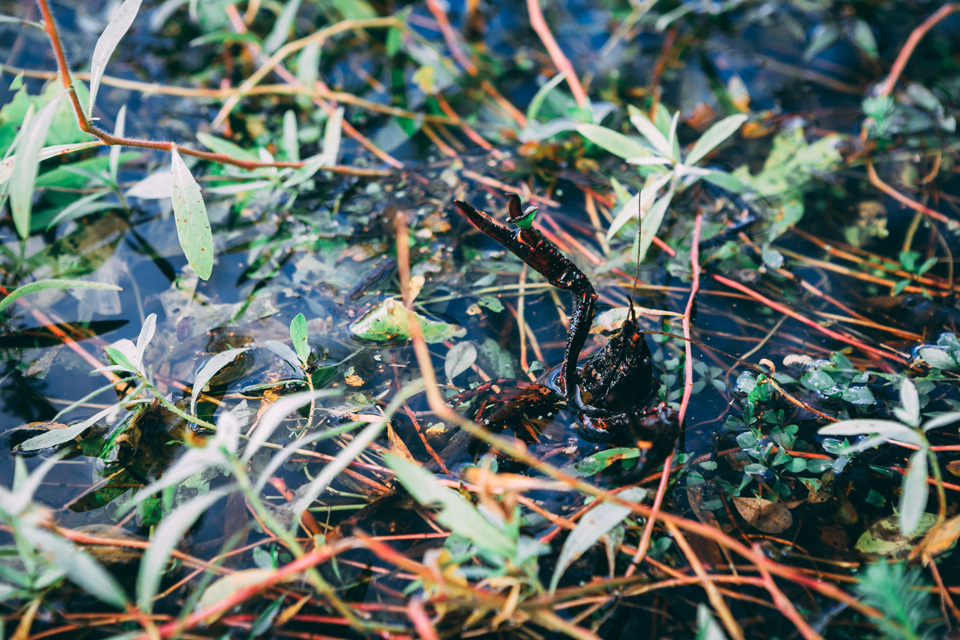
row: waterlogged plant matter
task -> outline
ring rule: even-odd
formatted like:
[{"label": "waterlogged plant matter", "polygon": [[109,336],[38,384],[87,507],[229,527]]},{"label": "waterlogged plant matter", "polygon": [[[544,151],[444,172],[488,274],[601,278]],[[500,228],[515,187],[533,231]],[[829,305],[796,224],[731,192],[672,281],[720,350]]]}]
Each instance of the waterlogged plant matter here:
[{"label": "waterlogged plant matter", "polygon": [[866,436],[862,440],[842,450],[844,455],[860,452],[890,441],[904,442],[916,449],[910,456],[906,473],[903,480],[899,511],[901,533],[908,536],[915,531],[927,506],[929,490],[928,478],[931,467],[940,494],[941,518],[946,503],[939,464],[926,436],[931,430],[948,426],[960,421],[960,411],[941,413],[925,421],[921,419],[920,397],[914,384],[905,377],[900,388],[901,405],[893,410],[894,415],[899,421],[872,419],[845,420],[819,429],[820,435],[843,436]]}]

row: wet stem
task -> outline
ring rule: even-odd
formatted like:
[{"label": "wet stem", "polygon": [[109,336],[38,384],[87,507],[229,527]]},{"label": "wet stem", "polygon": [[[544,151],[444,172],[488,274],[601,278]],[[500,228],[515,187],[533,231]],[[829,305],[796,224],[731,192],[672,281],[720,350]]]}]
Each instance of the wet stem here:
[{"label": "wet stem", "polygon": [[164,396],[143,373],[138,371],[136,375],[142,384],[138,389],[145,387],[150,390],[156,399],[167,409],[184,420],[210,430],[216,431],[216,426],[209,422],[184,411],[168,400]]}]

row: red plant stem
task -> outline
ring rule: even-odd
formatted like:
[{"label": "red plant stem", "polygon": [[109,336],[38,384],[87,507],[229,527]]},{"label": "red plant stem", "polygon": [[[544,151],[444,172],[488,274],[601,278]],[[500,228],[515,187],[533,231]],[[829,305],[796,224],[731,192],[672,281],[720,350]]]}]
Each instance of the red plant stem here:
[{"label": "red plant stem", "polygon": [[453,57],[458,63],[469,75],[474,76],[478,74],[478,69],[473,63],[464,53],[460,46],[455,33],[444,10],[436,0],[427,0],[426,5],[437,21],[438,26],[450,52]]},{"label": "red plant stem", "polygon": [[931,218],[948,225],[951,229],[958,227],[957,221],[951,219],[945,215],[918,202],[899,192],[893,187],[882,180],[877,173],[872,160],[867,160],[865,164],[869,180],[871,184],[881,191],[902,204]]},{"label": "red plant stem", "polygon": [[[697,213],[691,243],[690,257],[692,273],[692,283],[682,322],[683,332],[685,340],[685,382],[678,417],[678,424],[682,427],[693,389],[693,373],[691,331],[691,319],[696,296],[700,286],[699,241],[702,222],[702,213]],[[672,455],[665,460],[656,495],[654,499],[651,517],[647,520],[638,549],[626,572],[627,577],[631,576],[647,552],[652,536],[652,531],[670,480]]]},{"label": "red plant stem", "polygon": [[414,627],[422,640],[440,640],[429,617],[424,609],[423,604],[418,598],[411,598],[407,606],[407,614]]},{"label": "red plant stem", "polygon": [[[69,68],[52,14],[47,0],[38,0],[44,22],[44,26],[57,62],[58,74],[70,100],[80,129],[109,145],[159,150],[169,152],[173,149],[174,143],[167,141],[144,140],[115,136],[98,128],[90,122],[85,113],[71,82]],[[306,165],[306,161],[294,162],[268,162],[241,160],[225,154],[200,151],[178,146],[177,150],[183,154],[225,165],[229,165],[248,170],[267,167],[282,168],[300,168]],[[320,168],[335,173],[371,177],[382,177],[390,175],[392,171],[379,169],[360,169],[339,165]]]},{"label": "red plant stem", "polygon": [[[355,540],[345,540],[338,543],[317,548],[271,573],[260,582],[238,590],[216,602],[182,619],[162,625],[158,629],[161,638],[166,638],[182,634],[183,631],[200,625],[207,619],[216,617],[271,587],[327,560],[344,551],[359,546]],[[148,632],[135,636],[134,640],[154,640]]]},{"label": "red plant stem", "polygon": [[[798,612],[792,603],[783,593],[776,584],[769,572],[762,565],[758,565],[758,569],[762,577],[764,585],[767,590],[770,594],[776,606],[784,616],[788,618],[806,640],[823,640],[821,635],[811,628]],[[759,543],[754,543],[753,548],[755,553],[762,554],[763,550]]]},{"label": "red plant stem", "polygon": [[587,101],[587,96],[580,82],[572,65],[557,43],[545,21],[542,11],[539,5],[539,0],[527,0],[528,13],[531,25],[545,46],[556,67],[565,77],[579,108],[585,108]]},{"label": "red plant stem", "polygon": [[887,77],[878,88],[879,95],[887,96],[891,93],[911,56],[916,47],[929,30],[951,13],[960,10],[960,3],[947,3],[931,15],[912,31],[893,64]]},{"label": "red plant stem", "polygon": [[714,274],[713,279],[739,291],[783,314],[795,319],[838,341],[854,346],[866,352],[885,358],[889,358],[905,364],[906,359],[897,354],[878,349],[822,326],[810,319],[785,306],[770,299],[756,292],[744,285],[720,275]]}]

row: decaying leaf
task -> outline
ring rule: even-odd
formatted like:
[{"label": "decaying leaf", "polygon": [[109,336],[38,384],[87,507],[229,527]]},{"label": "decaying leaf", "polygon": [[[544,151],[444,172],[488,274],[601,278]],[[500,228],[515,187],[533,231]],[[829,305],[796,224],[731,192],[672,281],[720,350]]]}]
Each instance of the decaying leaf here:
[{"label": "decaying leaf", "polygon": [[790,528],[793,523],[793,517],[791,512],[784,503],[771,501],[763,498],[739,497],[733,497],[732,500],[737,510],[748,524],[761,531],[772,534],[778,534]]},{"label": "decaying leaf", "polygon": [[936,515],[929,513],[923,513],[919,519],[918,525],[910,536],[904,536],[900,530],[900,519],[898,515],[891,515],[876,522],[863,533],[855,545],[855,549],[868,558],[873,559],[884,557],[904,557],[910,552],[914,545],[936,522]]}]

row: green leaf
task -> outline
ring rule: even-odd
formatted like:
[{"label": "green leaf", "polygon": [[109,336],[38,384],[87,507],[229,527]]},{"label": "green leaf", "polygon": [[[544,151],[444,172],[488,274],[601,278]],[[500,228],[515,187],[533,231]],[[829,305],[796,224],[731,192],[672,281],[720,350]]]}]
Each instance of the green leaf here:
[{"label": "green leaf", "polygon": [[19,145],[13,167],[12,182],[10,188],[10,204],[14,223],[21,238],[25,238],[29,235],[33,193],[40,160],[39,155],[55,112],[60,102],[59,96],[46,105],[29,120]]},{"label": "green leaf", "polygon": [[324,164],[331,166],[336,165],[341,144],[344,107],[338,107],[334,113],[329,119],[325,128],[321,155]]},{"label": "green leaf", "polygon": [[898,440],[919,446],[923,443],[918,433],[913,429],[899,422],[887,420],[869,419],[856,419],[843,421],[820,428],[818,433],[822,435],[852,436],[878,434],[889,439]]},{"label": "green leaf", "polygon": [[625,159],[652,156],[652,151],[639,142],[623,134],[602,126],[591,124],[581,124],[577,126],[577,131],[591,142],[611,153]]},{"label": "green leaf", "polygon": [[875,60],[878,58],[878,48],[876,40],[871,27],[867,22],[861,19],[856,19],[853,25],[853,38],[859,47],[871,58]]},{"label": "green leaf", "polygon": [[565,76],[561,73],[558,73],[539,89],[529,103],[526,114],[527,119],[531,121],[535,121],[540,109],[548,94],[564,80]]},{"label": "green leaf", "polygon": [[202,280],[207,280],[211,276],[214,259],[214,249],[212,231],[200,188],[174,146],[171,153],[172,196],[173,210],[180,244],[190,265]]},{"label": "green leaf", "polygon": [[960,369],[960,365],[950,354],[946,349],[935,347],[926,347],[918,349],[918,354],[921,359],[929,365],[934,368],[947,371],[953,371]]},{"label": "green leaf", "polygon": [[115,49],[132,24],[140,8],[141,0],[125,0],[117,10],[96,43],[91,65],[88,115],[92,115],[98,89],[105,69]]},{"label": "green leaf", "polygon": [[259,156],[254,152],[243,148],[232,142],[204,132],[200,132],[196,134],[198,140],[213,152],[223,154],[240,160],[256,162],[260,160]]},{"label": "green leaf", "polygon": [[925,422],[922,427],[922,432],[927,432],[934,429],[943,427],[954,423],[960,421],[960,411],[953,411],[939,414]]},{"label": "green leaf", "polygon": [[920,425],[920,407],[919,396],[915,386],[909,379],[905,378],[900,389],[901,405],[908,419],[909,426],[916,427]]},{"label": "green leaf", "polygon": [[901,533],[905,536],[909,536],[915,533],[919,526],[927,505],[929,491],[927,461],[928,452],[926,447],[922,447],[911,455],[907,472],[902,484],[902,492],[899,505],[900,525]]},{"label": "green leaf", "polygon": [[649,119],[644,113],[631,105],[629,109],[631,121],[636,128],[661,155],[677,160],[677,158],[672,158],[672,146],[662,132]]},{"label": "green leaf", "polygon": [[476,347],[470,342],[461,342],[454,345],[447,353],[444,366],[446,376],[451,383],[456,376],[468,370],[476,361],[478,354]]},{"label": "green leaf", "polygon": [[917,540],[935,524],[937,516],[931,513],[922,513],[915,530],[912,536],[905,536],[901,534],[897,516],[886,517],[874,523],[862,534],[855,545],[857,551],[868,556],[893,557],[904,556],[914,547]]},{"label": "green leaf", "polygon": [[95,289],[121,291],[121,287],[115,285],[84,280],[62,279],[45,279],[26,284],[19,287],[0,301],[0,314],[11,304],[18,299],[26,295],[39,291],[49,289]]},{"label": "green leaf", "polygon": [[137,584],[137,603],[141,610],[147,613],[152,611],[153,600],[157,594],[168,561],[172,552],[181,541],[183,536],[205,512],[229,492],[223,491],[215,491],[198,496],[182,505],[171,513],[166,515],[154,531],[151,542],[140,563]]},{"label": "green leaf", "polygon": [[73,440],[117,408],[114,406],[110,406],[87,419],[77,424],[68,427],[50,430],[42,434],[30,438],[21,443],[18,448],[21,451],[36,451],[64,444]]},{"label": "green leaf", "polygon": [[513,558],[517,551],[516,543],[501,530],[488,521],[474,506],[457,492],[439,484],[432,474],[417,464],[391,454],[384,454],[385,464],[395,472],[399,481],[422,506],[440,508],[436,520],[453,533],[475,544],[480,548],[498,558]]},{"label": "green leaf", "polygon": [[64,571],[69,579],[90,594],[104,602],[122,610],[126,608],[128,601],[121,587],[111,575],[88,554],[65,539],[40,529],[31,527],[27,538],[50,556],[53,564]]},{"label": "green leaf", "polygon": [[[97,140],[87,142],[68,144],[48,146],[41,149],[38,156],[39,161],[103,145],[102,141]],[[0,186],[6,183],[13,176],[13,171],[17,156],[13,155],[0,162]]]},{"label": "green leaf", "polygon": [[[617,504],[604,502],[594,507],[581,518],[576,527],[567,537],[557,561],[550,585],[550,594],[554,592],[560,579],[567,568],[586,551],[599,541],[601,537],[608,533],[622,522],[631,512],[630,508]],[[617,494],[619,498],[627,501],[640,502],[645,498],[647,493],[645,489],[634,487]]]},{"label": "green leaf", "polygon": [[308,342],[308,333],[307,322],[303,313],[299,313],[291,322],[290,327],[290,332],[293,348],[300,362],[305,365],[309,359],[310,349]]},{"label": "green leaf", "polygon": [[696,164],[715,148],[736,132],[747,119],[747,115],[735,115],[726,118],[712,125],[697,141],[686,158],[685,165],[692,166]]},{"label": "green leaf", "polygon": [[204,388],[219,371],[228,364],[232,362],[241,354],[249,350],[251,347],[242,347],[244,348],[230,349],[213,355],[203,366],[198,372],[192,388],[190,410],[192,414],[196,415],[196,408],[197,400]]},{"label": "green leaf", "polygon": [[296,114],[291,110],[284,112],[283,123],[283,133],[282,140],[284,152],[288,161],[299,162],[300,158],[299,151],[299,138],[297,120]]},{"label": "green leaf", "polygon": [[636,260],[642,264],[646,254],[652,242],[660,227],[668,206],[672,199],[673,195],[673,190],[660,197],[641,218],[638,251]]},{"label": "green leaf", "polygon": [[263,44],[263,50],[268,55],[272,54],[286,42],[300,7],[302,0],[288,0],[282,11],[276,20],[272,29]]}]

